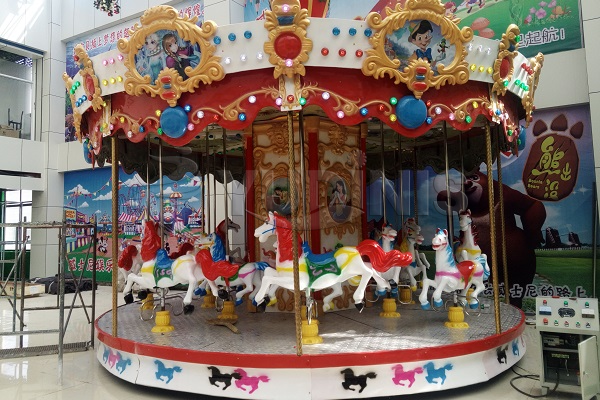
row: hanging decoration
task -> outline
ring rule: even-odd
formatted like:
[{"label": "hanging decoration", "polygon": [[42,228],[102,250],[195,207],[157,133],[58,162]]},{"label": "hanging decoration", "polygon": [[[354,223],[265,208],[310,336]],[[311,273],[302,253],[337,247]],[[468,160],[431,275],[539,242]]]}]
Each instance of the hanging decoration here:
[{"label": "hanging decoration", "polygon": [[108,16],[112,16],[120,13],[120,8],[119,1],[117,0],[94,0],[94,7],[97,9],[107,13]]}]

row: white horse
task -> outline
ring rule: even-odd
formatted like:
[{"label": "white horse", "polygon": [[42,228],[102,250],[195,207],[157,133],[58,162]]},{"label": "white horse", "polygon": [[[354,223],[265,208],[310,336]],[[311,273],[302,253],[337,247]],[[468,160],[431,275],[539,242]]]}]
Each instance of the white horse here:
[{"label": "white horse", "polygon": [[122,277],[124,282],[126,282],[129,275],[132,274],[137,275],[141,268],[143,263],[141,255],[141,245],[133,246],[135,245],[128,245],[119,255],[118,261],[117,261],[119,269],[118,268],[119,273]]},{"label": "white horse", "polygon": [[412,291],[416,291],[417,285],[416,277],[422,272],[422,279],[426,278],[426,271],[430,266],[425,254],[421,253],[417,250],[416,245],[421,245],[424,239],[420,232],[421,232],[421,227],[416,222],[414,218],[408,218],[403,225],[403,240],[398,249],[402,252],[408,252],[412,254],[413,260],[411,264],[407,267],[402,269],[408,276]]},{"label": "white horse", "polygon": [[[336,285],[356,276],[360,276],[360,280],[353,296],[356,308],[361,312],[364,307],[363,303],[365,289],[372,276],[379,285],[389,290],[389,284],[379,274],[394,265],[405,265],[410,263],[412,257],[408,254],[403,254],[395,250],[385,253],[374,240],[365,240],[356,247],[343,246],[334,252],[317,255],[312,254],[306,245],[298,258],[299,270],[299,290],[321,290],[333,286],[334,292],[323,299],[324,304],[328,304],[337,295]],[[256,295],[256,302],[259,306],[265,301],[270,304],[274,303],[276,299],[271,300],[264,296],[274,284],[290,290],[294,290],[292,240],[297,240],[299,250],[301,247],[299,234],[293,235],[290,222],[280,215],[269,212],[268,220],[256,229],[254,235],[263,243],[273,234],[277,235],[276,268],[270,268],[265,270],[260,289]],[[362,259],[363,255],[368,256],[373,267],[369,267]]]},{"label": "white horse", "polygon": [[180,283],[188,284],[188,290],[183,300],[184,306],[184,313],[189,315],[195,308],[191,304],[193,292],[199,281],[205,278],[200,268],[198,268],[195,260],[193,254],[188,254],[181,256],[174,260],[170,259],[165,250],[160,248],[160,238],[156,231],[156,227],[153,221],[150,220],[145,222],[144,231],[144,235],[142,240],[141,255],[143,262],[139,275],[129,274],[123,291],[125,300],[128,304],[133,302],[132,286],[135,282],[141,287],[146,289],[159,288],[168,288],[176,285]]},{"label": "white horse", "polygon": [[480,247],[477,243],[477,231],[475,226],[472,221],[471,213],[469,209],[459,212],[460,241],[455,253],[457,261],[471,260],[476,261],[483,265],[484,269],[484,280],[488,280],[490,273],[489,265],[487,259],[487,255],[482,252]]},{"label": "white horse", "polygon": [[436,273],[433,281],[424,276],[423,283],[423,288],[419,296],[419,300],[423,309],[429,309],[431,306],[427,300],[428,288],[433,286],[435,290],[432,296],[435,307],[441,307],[443,304],[441,297],[442,292],[453,292],[461,289],[463,297],[472,284],[475,285],[475,290],[471,295],[469,301],[470,308],[478,308],[479,302],[477,298],[478,294],[485,289],[483,282],[484,268],[479,262],[467,260],[457,264],[454,258],[452,249],[448,242],[448,235],[447,230],[443,230],[438,228],[432,240],[432,246],[436,253]]},{"label": "white horse", "polygon": [[[253,300],[260,286],[262,277],[261,272],[270,267],[268,263],[261,261],[256,262],[250,262],[239,265],[237,263],[237,269],[232,277],[227,277],[219,276],[214,279],[209,279],[208,273],[204,273],[207,277],[206,282],[210,287],[212,292],[224,300],[229,299],[229,294],[228,290],[219,290],[219,286],[223,287],[238,286],[244,285],[243,289],[236,292],[236,299],[235,304],[240,305],[243,301],[243,296],[249,292],[249,298]],[[212,260],[207,263],[212,264],[226,259],[225,248],[224,244],[220,236],[213,232],[212,234],[201,236],[196,243],[203,248],[209,248]],[[195,293],[201,295],[206,295],[205,286],[201,285]],[[201,267],[205,268],[204,262]],[[196,262],[200,261],[197,257]]]}]

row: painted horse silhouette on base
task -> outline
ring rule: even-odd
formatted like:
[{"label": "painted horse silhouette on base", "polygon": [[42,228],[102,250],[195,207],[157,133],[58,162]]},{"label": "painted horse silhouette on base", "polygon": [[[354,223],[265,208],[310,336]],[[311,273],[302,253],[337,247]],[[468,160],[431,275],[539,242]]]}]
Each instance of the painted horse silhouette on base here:
[{"label": "painted horse silhouette on base", "polygon": [[435,288],[432,298],[435,307],[440,307],[444,304],[441,298],[442,292],[453,292],[461,289],[463,297],[472,284],[476,287],[470,297],[469,306],[474,309],[479,307],[479,302],[476,296],[486,288],[483,283],[484,269],[480,262],[468,260],[456,263],[454,258],[452,249],[448,242],[448,235],[447,230],[438,228],[432,240],[432,247],[436,252],[436,272],[434,281],[424,277],[423,284],[423,288],[419,296],[419,300],[422,308],[426,310],[431,308],[427,298],[428,291],[431,286]]},{"label": "painted horse silhouette on base", "polygon": [[[393,266],[410,264],[412,257],[409,253],[404,254],[396,250],[385,253],[377,242],[369,239],[362,242],[356,247],[345,246],[338,249],[334,252],[318,255],[311,255],[307,245],[299,256],[299,290],[320,290],[330,287],[334,289],[333,293],[322,299],[325,305],[336,296],[336,287],[341,292],[341,283],[356,276],[361,278],[353,297],[356,307],[360,312],[364,307],[363,300],[366,287],[372,277],[383,287],[389,288],[389,284],[381,277],[380,272],[384,272]],[[268,300],[265,295],[273,284],[290,290],[294,290],[292,240],[296,240],[298,244],[298,250],[302,249],[300,237],[297,233],[294,235],[289,221],[276,213],[269,212],[268,220],[256,229],[254,235],[263,243],[274,233],[277,237],[276,268],[269,268],[265,270],[260,289],[255,298],[258,305]],[[362,256],[369,256],[370,266],[362,260]]]}]

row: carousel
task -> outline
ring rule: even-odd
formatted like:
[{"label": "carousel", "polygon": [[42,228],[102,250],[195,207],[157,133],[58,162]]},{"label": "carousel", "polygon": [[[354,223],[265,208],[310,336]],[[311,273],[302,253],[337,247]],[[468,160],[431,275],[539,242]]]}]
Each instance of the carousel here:
[{"label": "carousel", "polygon": [[[471,27],[458,28],[459,20],[437,0],[410,0],[360,20],[313,18],[299,0],[273,0],[264,20],[223,26],[183,16],[167,5],[148,9],[116,49],[91,58],[80,45],[73,52],[80,69],[75,77],[63,76],[73,105],[77,136],[84,144],[84,156],[93,164],[111,163],[114,183],[120,170],[137,172],[147,182],[161,182],[164,175],[179,180],[187,171],[199,176],[204,200],[218,192],[207,176],[221,176],[224,221],[217,221],[214,202],[203,203],[199,234],[189,236],[176,252],[165,251],[166,229],[178,216],[147,212],[140,245],[119,249],[118,229],[112,229],[113,263],[127,272],[124,293],[117,293],[118,270],[113,269],[113,308],[97,319],[97,360],[117,378],[141,385],[227,398],[356,399],[440,391],[486,381],[510,368],[525,355],[524,314],[498,290],[501,279],[508,288],[512,266],[507,260],[501,190],[487,184],[487,207],[496,212],[487,234],[479,233],[479,240],[492,244],[487,254],[478,245],[472,226],[477,213],[453,202],[446,177],[447,224],[425,239],[421,233],[416,173],[427,165],[447,175],[451,168],[463,174],[477,174],[477,165],[496,166],[501,184],[500,152],[518,154],[523,125],[531,120],[534,96],[544,57],[525,58],[519,51],[519,27],[510,25],[499,41],[476,36]],[[368,184],[380,178],[381,221],[367,222]],[[232,180],[244,184],[244,214],[237,219],[230,215],[228,185]],[[393,193],[410,192],[414,203],[392,208],[386,200]],[[232,231],[241,231],[245,241],[237,257],[231,251]],[[395,188],[384,183],[405,173],[414,179]],[[454,211],[458,216],[460,243],[454,245]],[[182,294],[168,290],[176,284],[188,285]],[[490,280],[493,296],[484,297],[485,281]],[[119,204],[113,205],[112,221],[118,221]],[[122,294],[127,304],[116,306]],[[139,286],[138,301],[132,290]]]}]

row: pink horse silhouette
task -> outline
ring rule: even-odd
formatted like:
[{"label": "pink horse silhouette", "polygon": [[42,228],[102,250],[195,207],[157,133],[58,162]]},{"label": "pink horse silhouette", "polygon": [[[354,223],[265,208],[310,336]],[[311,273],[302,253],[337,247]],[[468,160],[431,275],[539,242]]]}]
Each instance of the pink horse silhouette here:
[{"label": "pink horse silhouette", "polygon": [[423,373],[423,369],[420,367],[411,370],[404,371],[402,364],[397,364],[393,368],[395,375],[392,379],[393,383],[397,385],[405,386],[406,385],[400,382],[405,381],[409,381],[408,387],[410,387],[414,384],[415,380],[415,375],[418,374]]},{"label": "pink horse silhouette", "polygon": [[235,369],[234,372],[239,374],[242,377],[235,381],[236,386],[241,390],[246,391],[245,386],[248,386],[252,389],[247,393],[251,394],[258,389],[259,382],[269,382],[269,378],[263,375],[259,376],[253,377],[248,376],[245,370],[241,369]]},{"label": "pink horse silhouette", "polygon": [[120,359],[121,358],[119,354],[117,353],[113,353],[113,351],[111,350],[109,350],[108,363],[108,365],[112,368]]}]

